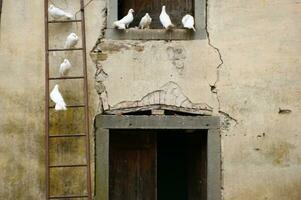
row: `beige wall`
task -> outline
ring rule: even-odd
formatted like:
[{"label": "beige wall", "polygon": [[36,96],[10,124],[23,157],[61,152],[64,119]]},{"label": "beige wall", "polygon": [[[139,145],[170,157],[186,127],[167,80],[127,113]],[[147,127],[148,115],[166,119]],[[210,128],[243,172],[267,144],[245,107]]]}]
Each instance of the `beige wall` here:
[{"label": "beige wall", "polygon": [[[22,200],[44,199],[45,194],[44,135],[44,8],[43,1],[22,0],[22,1],[3,1],[0,35],[0,105],[0,186],[0,199]],[[105,5],[105,1],[95,0],[86,8],[86,18],[87,44],[88,52],[94,45],[100,33],[103,12],[101,8]],[[54,25],[59,28],[51,28],[50,33],[50,38],[55,39],[55,43],[50,44],[59,46],[70,31],[80,32],[80,25],[76,26],[64,25]],[[94,109],[97,105],[95,98],[94,86],[93,79],[95,68],[90,59],[88,61],[91,115],[91,130],[94,113]],[[59,6],[73,12],[79,8],[79,1],[69,0],[64,1],[52,0]],[[75,87],[69,88],[70,84],[63,84],[61,86],[70,98],[69,102],[77,100],[81,97],[81,89],[71,90]],[[58,65],[64,57],[63,54],[58,53],[55,55],[51,53],[52,65],[50,70],[52,75],[57,72]],[[80,73],[80,57],[76,54],[71,54],[69,58],[74,65],[74,71],[71,73]],[[63,151],[68,156],[57,157],[58,161],[66,160],[70,157],[75,155],[78,151],[70,147]],[[71,118],[76,118],[70,110],[60,119]],[[62,152],[62,145],[55,151]],[[66,178],[66,181],[72,182],[74,180]],[[59,185],[58,179],[54,181]],[[58,186],[54,190],[59,190]]]},{"label": "beige wall", "polygon": [[[188,98],[195,103],[206,103],[214,108],[214,114],[222,117],[223,180],[223,192],[225,200],[247,200],[251,199],[276,200],[284,199],[297,200],[301,198],[300,188],[301,184],[300,128],[298,122],[300,122],[301,74],[299,53],[301,49],[301,26],[299,22],[301,15],[301,4],[295,1],[287,0],[222,1],[208,0],[208,28],[211,44],[219,49],[224,64],[217,68],[220,62],[218,51],[208,44],[208,40],[168,42],[162,41],[117,41],[104,40],[99,46],[108,57],[102,64],[104,70],[108,75],[104,82],[108,95],[108,104],[113,105],[125,100],[138,100],[170,81],[177,83]],[[43,123],[44,113],[44,40],[43,3],[27,1],[4,1],[1,23],[0,58],[0,92],[1,96],[0,135],[0,199],[42,199],[44,195],[44,127]],[[87,9],[87,29],[88,49],[92,49],[103,27],[105,2],[100,0],[95,0]],[[94,66],[89,58],[91,117],[98,103],[93,84]],[[56,46],[60,45],[71,28],[77,31],[76,27],[62,27],[51,32]],[[68,85],[64,89],[71,101],[78,100],[81,94]],[[62,4],[61,7],[76,11],[76,4]],[[52,65],[56,67],[63,55],[57,54],[52,56],[56,62]],[[286,114],[278,114],[278,108],[289,109],[293,112]],[[211,91],[209,87],[217,81],[216,91]],[[76,63],[77,55],[71,55],[71,59]],[[73,155],[77,152],[69,150],[67,155]],[[183,53],[177,54],[177,49]],[[80,68],[77,63],[75,69]]]}]

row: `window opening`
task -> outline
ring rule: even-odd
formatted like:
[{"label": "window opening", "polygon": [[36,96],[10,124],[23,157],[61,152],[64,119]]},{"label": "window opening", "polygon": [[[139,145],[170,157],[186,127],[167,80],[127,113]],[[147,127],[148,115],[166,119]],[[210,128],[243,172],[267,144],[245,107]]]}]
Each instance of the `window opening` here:
[{"label": "window opening", "polygon": [[175,24],[176,28],[183,28],[181,20],[187,14],[194,16],[194,0],[118,0],[118,19],[120,19],[127,14],[129,9],[131,8],[135,10],[134,17],[134,21],[130,25],[130,27],[138,26],[141,19],[145,14],[145,13],[149,13],[152,19],[151,28],[154,29],[162,29],[162,26],[159,20],[159,16],[161,12],[163,4],[164,6],[165,4],[167,12],[170,16],[173,23]]}]

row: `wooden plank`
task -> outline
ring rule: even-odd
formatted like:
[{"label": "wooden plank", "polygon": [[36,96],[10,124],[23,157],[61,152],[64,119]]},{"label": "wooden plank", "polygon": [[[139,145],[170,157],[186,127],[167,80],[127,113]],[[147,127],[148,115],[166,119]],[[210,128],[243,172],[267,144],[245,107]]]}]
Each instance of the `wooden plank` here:
[{"label": "wooden plank", "polygon": [[201,36],[205,38],[202,39],[205,39],[207,37],[206,34],[206,0],[194,0],[194,12],[195,24],[196,31],[205,35]]},{"label": "wooden plank", "polygon": [[146,116],[124,115],[120,116],[112,115],[97,115],[95,121],[96,119],[96,128],[121,129],[206,129],[215,128],[219,127],[219,118],[211,116]]},{"label": "wooden plank", "polygon": [[171,105],[155,104],[153,105],[148,105],[135,107],[131,107],[125,108],[115,109],[105,110],[105,113],[108,114],[118,115],[136,112],[146,111],[155,110],[161,110],[172,111],[185,114],[186,115],[190,114],[195,115],[202,115],[211,116],[213,111],[209,108],[192,108],[180,107]]},{"label": "wooden plank", "polygon": [[165,113],[165,111],[160,109],[157,110],[156,108],[155,110],[150,111],[152,112],[152,115],[164,115]]},{"label": "wooden plank", "polygon": [[185,29],[174,29],[169,31],[164,29],[137,29],[133,28],[125,30],[118,30],[114,28],[109,28],[105,30],[105,34],[106,38],[110,39],[129,40],[127,39],[136,40],[185,40],[198,39],[202,39],[206,38],[206,36],[205,32],[198,34],[197,34],[193,31]]},{"label": "wooden plank", "polygon": [[95,195],[95,200],[108,200],[109,198],[109,130],[107,129],[102,129],[98,128],[95,135],[96,139],[96,147],[95,145],[96,150],[95,155],[96,153],[96,165],[95,172],[96,170],[95,181],[95,191],[96,197]]},{"label": "wooden plank", "polygon": [[150,134],[145,132],[139,131],[141,133],[125,131],[111,131],[110,136],[110,148],[109,152],[110,168],[110,176],[109,174],[110,187],[109,196],[110,200],[132,200],[134,199],[155,200],[155,181],[156,177],[155,172],[155,134]]},{"label": "wooden plank", "polygon": [[194,199],[206,200],[207,196],[207,140],[207,135],[205,134],[189,134],[191,135],[187,135],[187,142],[188,172],[188,200],[196,200]]},{"label": "wooden plank", "polygon": [[117,20],[118,18],[118,0],[107,0],[108,9],[107,12],[107,28],[112,28],[110,29],[114,28],[113,26],[113,22]]},{"label": "wooden plank", "polygon": [[211,129],[209,130],[208,131],[208,138],[207,143],[208,141],[207,150],[207,160],[208,158],[207,165],[207,200],[220,200],[221,198],[221,142],[220,133],[219,129]]}]

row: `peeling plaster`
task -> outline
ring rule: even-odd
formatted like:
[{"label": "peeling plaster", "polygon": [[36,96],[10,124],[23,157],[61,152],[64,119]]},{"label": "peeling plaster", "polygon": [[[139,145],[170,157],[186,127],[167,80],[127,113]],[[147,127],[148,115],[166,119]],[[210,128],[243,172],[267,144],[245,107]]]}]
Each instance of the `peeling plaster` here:
[{"label": "peeling plaster", "polygon": [[184,61],[186,58],[186,53],[187,55],[185,48],[180,46],[175,46],[177,47],[168,46],[166,50],[168,55],[168,57],[172,63],[176,68],[179,74],[182,74],[183,71],[185,66],[184,65]]},{"label": "peeling plaster", "polygon": [[133,101],[123,101],[115,105],[110,107],[111,111],[105,110],[111,114],[120,114],[124,112],[147,110],[151,109],[158,105],[165,107],[162,109],[169,109],[181,112],[194,114],[207,115],[212,115],[212,107],[204,103],[194,103],[185,95],[180,87],[177,83],[171,81],[163,85],[160,89],[148,93],[139,100]]},{"label": "peeling plaster", "polygon": [[96,65],[95,80],[95,88],[99,96],[99,103],[97,111],[99,113],[103,113],[103,111],[109,109],[108,100],[108,96],[105,85],[102,83],[108,78],[108,74],[103,70],[103,66],[101,65],[100,61],[96,61]]}]

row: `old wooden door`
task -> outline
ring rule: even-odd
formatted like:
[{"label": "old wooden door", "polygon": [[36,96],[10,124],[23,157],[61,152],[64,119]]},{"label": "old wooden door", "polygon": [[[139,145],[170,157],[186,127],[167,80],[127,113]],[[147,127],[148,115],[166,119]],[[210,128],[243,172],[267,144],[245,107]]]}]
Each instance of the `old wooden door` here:
[{"label": "old wooden door", "polygon": [[152,134],[149,132],[143,132],[135,130],[136,131],[112,131],[110,134],[110,141],[109,158],[110,162],[109,175],[109,185],[110,183],[109,196],[109,200],[154,200],[156,197],[156,171],[155,167],[156,159],[156,139],[155,141],[156,134]]}]

